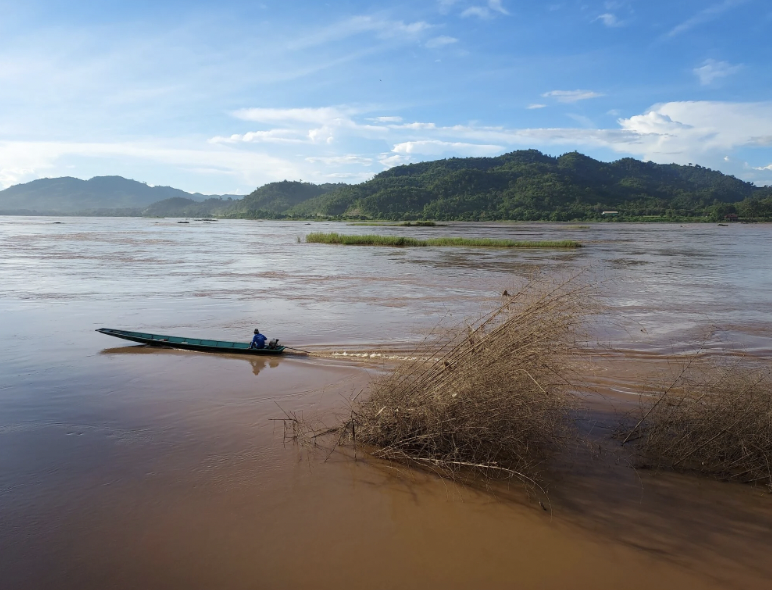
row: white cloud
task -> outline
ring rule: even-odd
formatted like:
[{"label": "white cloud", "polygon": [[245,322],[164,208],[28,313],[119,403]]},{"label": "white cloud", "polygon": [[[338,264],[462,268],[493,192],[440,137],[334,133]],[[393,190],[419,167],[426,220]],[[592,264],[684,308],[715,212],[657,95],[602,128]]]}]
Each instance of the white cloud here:
[{"label": "white cloud", "polygon": [[438,155],[452,152],[455,154],[460,154],[474,156],[482,156],[489,155],[503,151],[504,147],[497,145],[486,145],[458,142],[452,142],[437,140],[420,140],[418,141],[411,141],[395,144],[392,150],[395,154],[410,155],[408,154]]},{"label": "white cloud", "polygon": [[422,130],[429,130],[437,128],[436,124],[429,122],[415,122],[409,123],[395,125],[388,126],[392,129],[399,129]]},{"label": "white cloud", "polygon": [[303,134],[296,130],[290,129],[271,129],[273,130],[249,132],[242,134],[233,134],[227,137],[217,136],[210,139],[209,142],[215,144],[223,144],[243,142],[248,143],[303,143],[308,140]]},{"label": "white cloud", "polygon": [[464,18],[474,16],[482,19],[486,19],[491,18],[491,14],[489,9],[485,7],[477,6],[473,6],[466,9],[462,12],[460,16]]},{"label": "white cloud", "polygon": [[723,2],[708,7],[697,13],[697,14],[670,30],[666,36],[673,37],[685,32],[697,26],[718,18],[721,14],[748,1],[749,0],[724,0]]},{"label": "white cloud", "polygon": [[534,103],[529,105],[525,108],[533,110],[534,109],[541,109],[546,107],[548,105],[538,103]]},{"label": "white cloud", "polygon": [[752,169],[760,171],[772,171],[772,164],[767,165],[769,166],[757,167],[752,167]]},{"label": "white cloud", "polygon": [[305,158],[305,160],[311,163],[323,163],[329,165],[340,165],[357,164],[365,166],[371,165],[373,161],[372,158],[364,157],[357,155],[346,155],[342,156],[331,156],[309,157]]},{"label": "white cloud", "polygon": [[410,157],[405,155],[399,154],[382,153],[378,156],[378,160],[381,165],[386,169],[405,164],[410,162]]},{"label": "white cloud", "polygon": [[505,9],[503,5],[502,0],[488,0],[488,5],[490,9],[498,12],[505,15],[511,14]]},{"label": "white cloud", "polygon": [[700,79],[701,86],[709,85],[717,79],[730,76],[743,68],[742,64],[733,65],[725,61],[718,61],[711,59],[706,59],[702,65],[693,69],[693,73]]},{"label": "white cloud", "polygon": [[350,121],[355,111],[347,108],[333,107],[324,107],[320,108],[287,108],[283,109],[269,108],[248,108],[236,110],[231,114],[236,118],[248,121],[264,123],[291,122],[296,122],[326,125],[343,121]]},{"label": "white cloud", "polygon": [[622,25],[621,21],[612,13],[605,13],[598,16],[595,20],[601,20],[605,26],[610,27],[618,27]]},{"label": "white cloud", "polygon": [[425,45],[428,48],[437,48],[456,43],[458,39],[448,36],[439,36],[428,40]]},{"label": "white cloud", "polygon": [[299,50],[335,42],[364,33],[375,33],[380,39],[390,39],[401,38],[407,40],[413,40],[434,26],[424,21],[408,23],[371,16],[356,16],[322,29],[314,34],[309,34],[286,45],[291,50]]},{"label": "white cloud", "polygon": [[381,117],[368,118],[367,120],[369,121],[387,123],[398,123],[402,121],[402,117],[396,116],[379,116]]},{"label": "white cloud", "polygon": [[740,103],[697,101],[657,104],[644,114],[618,120],[622,129],[636,134],[638,138],[633,153],[644,155],[655,161],[660,161],[666,156],[679,163],[690,161],[697,155],[712,152],[726,152],[736,148],[765,145],[765,139],[772,139],[772,102],[760,103]]},{"label": "white cloud", "polygon": [[572,103],[583,100],[604,96],[603,94],[587,90],[575,90],[571,91],[555,90],[542,94],[542,97],[549,98],[555,98],[558,102],[567,103]]},{"label": "white cloud", "polygon": [[[725,156],[740,148],[768,150],[772,145],[772,102],[744,103],[695,101],[658,104],[639,114],[622,119],[608,128],[595,128],[590,120],[577,118],[582,126],[547,128],[513,128],[472,124],[444,125],[438,122],[418,121],[404,123],[396,117],[375,117],[359,119],[382,107],[352,107],[345,105],[316,108],[275,109],[244,109],[236,112],[243,121],[264,125],[266,129],[214,138],[208,143],[202,138],[119,143],[0,142],[0,185],[4,186],[44,176],[74,175],[84,177],[86,169],[102,170],[108,162],[113,173],[137,177],[131,170],[140,170],[144,180],[156,181],[176,175],[186,178],[185,182],[168,182],[195,191],[205,175],[232,179],[240,186],[255,186],[275,180],[298,178],[320,182],[337,173],[337,178],[366,179],[370,166],[390,167],[408,162],[450,156],[488,156],[519,148],[605,149],[657,162],[698,162],[727,170],[749,180],[772,183],[772,169],[766,166],[740,168],[740,160],[724,161]],[[152,164],[162,171],[156,180],[145,173]],[[72,173],[68,167],[77,164]]]},{"label": "white cloud", "polygon": [[[61,142],[8,141],[0,143],[0,185],[4,186],[43,177],[52,171],[68,167],[68,162],[75,161],[114,160],[119,161],[122,168],[113,168],[115,174],[132,175],[124,171],[135,165],[162,164],[167,173],[172,170],[214,173],[233,177],[241,182],[254,186],[272,180],[303,177],[296,162],[264,153],[234,149],[229,147],[203,144],[195,147],[182,142],[128,142],[124,143],[108,142]],[[195,186],[188,186],[188,190],[196,191]]]}]

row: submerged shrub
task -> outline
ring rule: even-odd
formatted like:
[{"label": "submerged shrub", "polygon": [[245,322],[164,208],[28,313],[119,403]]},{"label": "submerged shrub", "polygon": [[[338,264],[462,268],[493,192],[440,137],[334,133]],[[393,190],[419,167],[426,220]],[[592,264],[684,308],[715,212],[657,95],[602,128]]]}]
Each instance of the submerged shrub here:
[{"label": "submerged shrub", "polygon": [[372,384],[365,400],[357,403],[347,426],[358,442],[369,444],[372,454],[383,458],[428,466],[448,476],[469,468],[488,477],[515,477],[535,484],[543,462],[565,439],[572,397],[567,392],[571,355],[575,348],[575,332],[588,310],[586,288],[573,279],[561,283],[545,282],[532,283],[474,325],[447,331],[420,350],[423,359],[403,364]]},{"label": "submerged shrub", "polygon": [[634,442],[640,466],[696,472],[721,479],[767,485],[772,492],[772,380],[768,372],[739,363],[728,365],[711,365],[703,361],[695,361],[687,365],[677,378],[657,396],[641,407],[641,415],[636,425],[626,436],[624,442]]}]

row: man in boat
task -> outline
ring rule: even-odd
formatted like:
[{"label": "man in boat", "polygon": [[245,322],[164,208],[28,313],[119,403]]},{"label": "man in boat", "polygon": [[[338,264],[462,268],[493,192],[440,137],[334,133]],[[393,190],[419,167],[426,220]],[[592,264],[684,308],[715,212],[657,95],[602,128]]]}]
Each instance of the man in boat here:
[{"label": "man in boat", "polygon": [[257,349],[261,349],[265,348],[267,339],[264,335],[259,332],[259,329],[255,329],[253,338],[250,344],[250,349],[254,348]]}]

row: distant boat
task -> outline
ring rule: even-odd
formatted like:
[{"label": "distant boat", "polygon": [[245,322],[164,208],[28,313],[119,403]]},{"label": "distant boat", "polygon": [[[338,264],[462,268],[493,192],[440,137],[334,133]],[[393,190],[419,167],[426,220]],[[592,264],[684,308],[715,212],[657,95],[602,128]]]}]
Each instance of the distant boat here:
[{"label": "distant boat", "polygon": [[284,346],[267,347],[260,349],[250,348],[250,343],[212,340],[161,335],[113,329],[102,328],[95,331],[108,335],[148,345],[205,352],[230,353],[256,355],[280,355],[285,350]]}]

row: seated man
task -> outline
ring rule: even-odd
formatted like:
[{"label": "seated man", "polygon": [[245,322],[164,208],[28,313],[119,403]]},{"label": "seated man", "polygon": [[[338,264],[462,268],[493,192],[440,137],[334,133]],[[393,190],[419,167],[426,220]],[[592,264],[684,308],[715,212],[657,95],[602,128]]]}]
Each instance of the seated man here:
[{"label": "seated man", "polygon": [[250,349],[254,348],[257,349],[261,349],[265,348],[265,344],[267,339],[264,335],[259,332],[259,329],[255,329],[253,338],[250,344]]}]

